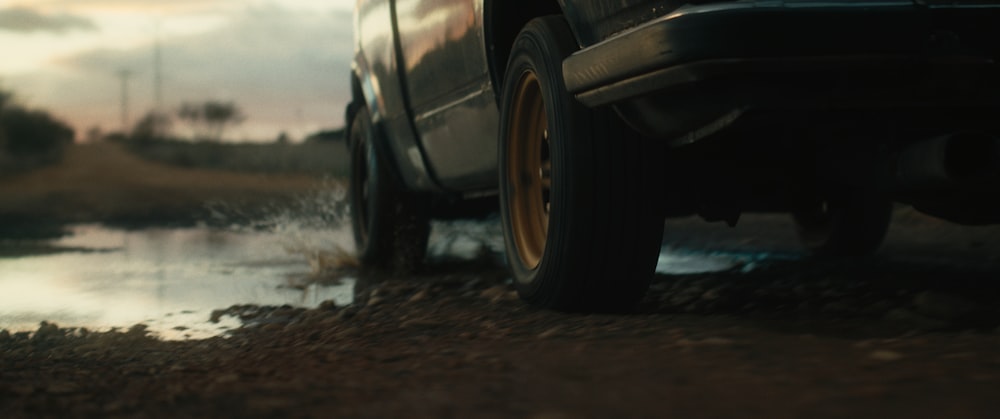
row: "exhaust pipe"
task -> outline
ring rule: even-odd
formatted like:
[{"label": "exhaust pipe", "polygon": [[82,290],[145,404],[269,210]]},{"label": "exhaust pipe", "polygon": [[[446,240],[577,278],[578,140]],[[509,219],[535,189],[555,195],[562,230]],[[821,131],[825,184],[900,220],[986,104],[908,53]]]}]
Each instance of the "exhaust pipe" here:
[{"label": "exhaust pipe", "polygon": [[908,191],[924,191],[965,189],[979,185],[1000,182],[1000,139],[986,134],[970,132],[952,134],[916,143],[903,150],[898,157],[896,168],[896,182],[900,189]]}]

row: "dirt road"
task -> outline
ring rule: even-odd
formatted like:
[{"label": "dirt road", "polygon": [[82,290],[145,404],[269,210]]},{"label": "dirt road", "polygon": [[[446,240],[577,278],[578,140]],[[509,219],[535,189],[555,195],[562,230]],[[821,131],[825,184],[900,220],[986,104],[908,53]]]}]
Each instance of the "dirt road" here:
[{"label": "dirt road", "polygon": [[[166,343],[150,337],[140,325],[114,333],[92,333],[44,324],[35,333],[0,333],[0,411],[3,417],[230,417],[601,418],[618,417],[889,418],[993,418],[1000,409],[1000,282],[997,258],[1000,248],[995,231],[956,228],[903,211],[885,252],[872,260],[834,262],[792,258],[710,274],[659,276],[636,314],[592,315],[540,311],[524,306],[512,292],[505,271],[492,260],[431,265],[420,276],[401,278],[362,274],[355,304],[341,308],[328,303],[317,309],[239,306],[216,312],[214,316],[237,316],[247,324],[230,337]],[[783,252],[791,248],[776,220],[765,217],[751,220],[734,233],[685,221],[668,222],[667,244]]]}]

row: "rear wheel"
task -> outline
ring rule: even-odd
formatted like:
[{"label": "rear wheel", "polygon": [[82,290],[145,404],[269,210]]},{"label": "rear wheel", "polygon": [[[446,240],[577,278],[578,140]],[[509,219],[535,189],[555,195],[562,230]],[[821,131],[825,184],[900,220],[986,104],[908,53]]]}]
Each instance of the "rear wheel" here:
[{"label": "rear wheel", "polygon": [[362,106],[354,115],[349,132],[351,161],[350,178],[350,193],[353,231],[359,259],[365,267],[404,273],[417,270],[425,256],[430,229],[429,219],[419,210],[410,196],[396,180],[389,168],[387,160],[377,148],[368,110]]},{"label": "rear wheel", "polygon": [[544,17],[529,22],[515,41],[506,73],[502,99],[499,149],[501,214],[508,260],[520,296],[531,304],[547,308],[590,311],[617,311],[630,309],[644,295],[656,266],[664,219],[654,198],[659,191],[647,187],[651,179],[656,155],[652,146],[628,129],[611,109],[589,109],[581,105],[564,89],[561,62],[578,47],[563,17]]},{"label": "rear wheel", "polygon": [[889,198],[876,192],[856,190],[842,190],[829,193],[827,197],[802,210],[792,213],[799,237],[804,246],[818,256],[843,257],[856,257],[868,255],[875,252],[881,244],[890,225],[893,205]]}]

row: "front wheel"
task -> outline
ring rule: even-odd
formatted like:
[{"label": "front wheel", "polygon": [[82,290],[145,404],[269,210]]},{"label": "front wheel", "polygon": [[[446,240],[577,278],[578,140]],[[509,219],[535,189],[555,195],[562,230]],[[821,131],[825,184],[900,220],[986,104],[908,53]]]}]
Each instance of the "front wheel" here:
[{"label": "front wheel", "polygon": [[563,17],[543,17],[529,22],[515,41],[506,73],[502,99],[499,150],[501,213],[508,261],[519,293],[527,302],[540,307],[577,311],[618,311],[630,309],[644,295],[656,266],[663,229],[663,218],[655,197],[660,192],[650,187],[656,154],[653,147],[625,126],[610,108],[588,109],[575,100],[564,88],[561,61],[578,47]]}]

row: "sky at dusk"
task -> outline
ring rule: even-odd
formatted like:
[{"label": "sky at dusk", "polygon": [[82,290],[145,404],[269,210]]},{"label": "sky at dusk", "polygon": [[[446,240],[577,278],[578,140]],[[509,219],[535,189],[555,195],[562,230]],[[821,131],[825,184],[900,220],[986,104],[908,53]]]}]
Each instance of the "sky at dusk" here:
[{"label": "sky at dusk", "polygon": [[[227,132],[228,140],[270,141],[285,131],[295,140],[318,130],[343,126],[343,107],[349,98],[348,73],[351,56],[353,0],[0,0],[0,89],[12,91],[22,105],[46,110],[75,127],[79,137],[95,126],[108,133],[122,130],[122,72],[127,70],[128,118],[130,125],[156,107],[156,51],[159,44],[162,111],[174,114],[182,102],[232,101],[242,108],[247,120]],[[174,133],[183,136],[188,134],[186,125],[175,120]]]}]

